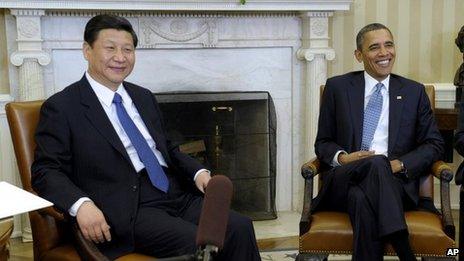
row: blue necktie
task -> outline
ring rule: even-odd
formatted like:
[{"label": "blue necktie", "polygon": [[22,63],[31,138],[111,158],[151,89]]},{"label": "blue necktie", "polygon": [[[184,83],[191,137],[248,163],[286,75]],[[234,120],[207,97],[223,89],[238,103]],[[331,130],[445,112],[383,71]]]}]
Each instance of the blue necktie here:
[{"label": "blue necktie", "polygon": [[383,101],[383,97],[381,93],[381,90],[384,85],[381,83],[377,83],[375,87],[374,93],[372,94],[364,111],[363,131],[362,136],[361,150],[369,151],[374,135],[375,131],[377,128],[382,109]]},{"label": "blue necktie", "polygon": [[166,175],[163,170],[156,157],[143,136],[132,120],[129,116],[122,103],[122,97],[117,93],[115,93],[113,103],[115,103],[117,115],[122,126],[128,136],[138,155],[141,161],[145,166],[147,172],[152,184],[157,188],[163,192],[167,192],[169,187],[169,182]]}]

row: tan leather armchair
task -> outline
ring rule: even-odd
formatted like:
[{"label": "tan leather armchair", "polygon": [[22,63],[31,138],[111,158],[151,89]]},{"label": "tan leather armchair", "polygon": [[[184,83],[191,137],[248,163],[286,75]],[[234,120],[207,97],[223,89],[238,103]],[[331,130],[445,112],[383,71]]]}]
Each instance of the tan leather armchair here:
[{"label": "tan leather armchair", "polygon": [[[99,249],[92,242],[85,240],[74,222],[69,218],[51,207],[45,209],[29,212],[29,215],[33,237],[34,260],[109,260],[97,250]],[[33,161],[35,144],[34,139],[34,135],[39,118],[39,113],[43,101],[32,101],[30,102],[14,102],[7,104],[5,108],[12,138],[23,189],[35,193],[31,186],[31,173],[30,168]],[[118,260],[153,260],[155,258],[135,253],[118,258]]]},{"label": "tan leather armchair", "polygon": [[[326,259],[328,254],[352,254],[352,247],[353,235],[352,228],[348,214],[340,212],[319,211],[310,213],[313,193],[313,181],[315,177],[319,176],[319,189],[321,185],[320,163],[316,158],[302,165],[301,173],[305,181],[304,205],[300,222],[299,249],[298,261],[309,260],[313,258]],[[440,182],[441,215],[425,211],[409,211],[405,213],[406,220],[410,234],[409,238],[415,255],[426,259],[440,257],[446,258],[446,249],[455,247],[455,229],[451,213],[450,203],[449,184],[453,177],[450,167],[440,160],[433,164],[429,175],[421,179],[420,196],[433,198],[433,177],[437,178]],[[426,91],[434,109],[434,86],[426,86]],[[385,255],[395,255],[393,248],[388,244],[385,249]]]}]

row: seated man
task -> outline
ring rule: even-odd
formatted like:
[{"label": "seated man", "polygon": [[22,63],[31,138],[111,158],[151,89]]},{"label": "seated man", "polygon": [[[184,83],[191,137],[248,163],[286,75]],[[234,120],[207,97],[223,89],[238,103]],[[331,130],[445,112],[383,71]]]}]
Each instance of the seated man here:
[{"label": "seated man", "polygon": [[[60,209],[75,217],[84,237],[96,243],[102,252],[111,259],[132,252],[138,252],[158,257],[166,257],[195,253],[195,239],[203,198],[200,193],[187,192],[185,185],[196,185],[197,192],[204,192],[210,178],[210,172],[193,159],[173,148],[167,139],[157,101],[150,91],[123,80],[131,73],[134,66],[137,37],[130,23],[124,18],[111,15],[99,15],[89,20],[84,33],[83,55],[88,62],[88,68],[82,79],[49,98],[42,107],[35,138],[37,145],[32,171],[33,188],[42,196],[51,201]],[[219,254],[219,260],[260,260],[251,220],[234,212],[230,212],[224,247]]]},{"label": "seated man", "polygon": [[395,58],[395,45],[390,30],[382,24],[374,23],[366,26],[360,30],[356,38],[357,48],[354,53],[357,60],[364,64],[364,71],[354,72],[328,79],[322,98],[315,148],[318,157],[326,171],[323,176],[323,187],[314,202],[312,211],[324,210],[344,211],[348,213],[353,227],[354,245],[353,260],[383,260],[384,243],[390,242],[401,260],[416,260],[409,244],[407,227],[404,216],[404,211],[424,207],[434,210],[432,199],[419,199],[419,179],[433,163],[442,156],[444,143],[436,125],[428,97],[422,84],[391,73]]}]

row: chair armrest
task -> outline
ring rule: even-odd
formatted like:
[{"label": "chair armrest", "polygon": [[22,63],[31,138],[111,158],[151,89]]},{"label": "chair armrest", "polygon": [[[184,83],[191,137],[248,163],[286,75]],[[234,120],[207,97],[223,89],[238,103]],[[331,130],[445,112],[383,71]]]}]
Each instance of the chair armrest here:
[{"label": "chair armrest", "polygon": [[453,177],[453,173],[449,165],[442,161],[436,161],[432,166],[431,171],[433,176],[434,176],[440,180],[440,195],[442,218],[442,223],[444,230],[445,234],[454,239],[455,237],[455,228],[451,210],[450,201],[450,190],[449,186],[451,181]]},{"label": "chair armrest", "polygon": [[[62,221],[66,219],[64,214],[52,206],[50,207],[48,207],[36,210],[38,213],[45,216],[46,215],[50,216],[54,218],[58,221]],[[27,191],[35,195],[40,197],[38,193],[34,190],[32,188],[28,188]]]},{"label": "chair armrest", "polygon": [[455,177],[455,181],[456,185],[462,185],[463,183],[464,167],[464,160],[459,166],[456,172]]},{"label": "chair armrest", "polygon": [[79,255],[83,260],[98,261],[110,261],[107,257],[103,255],[92,241],[85,239],[77,224],[75,218],[71,218],[68,216],[60,212],[53,207],[42,208],[36,211],[42,215],[47,215],[53,217],[57,221],[63,221],[73,223],[69,225],[71,225],[73,234],[75,239],[76,244],[76,249]]},{"label": "chair armrest", "polygon": [[301,170],[301,174],[305,180],[304,197],[303,208],[301,216],[299,225],[300,231],[300,236],[307,232],[309,228],[311,220],[311,207],[313,192],[313,181],[315,176],[319,173],[320,164],[319,159],[315,158],[310,161],[302,165]]},{"label": "chair armrest", "polygon": [[302,165],[301,170],[301,174],[305,179],[312,178],[318,174],[319,173],[320,165],[320,161],[316,158],[314,158]]},{"label": "chair armrest", "polygon": [[60,212],[53,207],[48,207],[41,209],[40,209],[36,211],[42,215],[48,215],[52,217],[58,221],[62,221],[66,219],[64,214]]},{"label": "chair armrest", "polygon": [[86,239],[84,237],[78,226],[77,222],[74,220],[72,227],[74,237],[77,243],[77,251],[79,255],[83,260],[98,261],[110,261],[107,257],[103,255],[93,242]]},{"label": "chair armrest", "polygon": [[449,183],[453,178],[453,173],[449,165],[442,161],[437,161],[432,165],[431,172],[432,170],[432,175],[441,180]]},{"label": "chair armrest", "polygon": [[440,195],[441,205],[442,219],[442,223],[444,230],[445,234],[449,236],[450,238],[455,239],[455,228],[451,210],[450,201],[450,193],[449,182],[443,181],[445,180],[440,180]]}]

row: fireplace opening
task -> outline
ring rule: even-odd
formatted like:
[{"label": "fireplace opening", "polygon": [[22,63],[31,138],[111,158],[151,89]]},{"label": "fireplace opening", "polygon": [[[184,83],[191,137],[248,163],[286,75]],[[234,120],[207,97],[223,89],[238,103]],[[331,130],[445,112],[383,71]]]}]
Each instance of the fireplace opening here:
[{"label": "fireplace opening", "polygon": [[210,169],[213,175],[220,174],[228,176],[233,181],[234,189],[231,208],[256,220],[272,219],[277,217],[275,207],[276,155],[276,117],[274,105],[271,97],[268,92],[177,92],[175,93],[157,93],[156,96],[163,114],[167,134],[171,141],[179,145],[181,150],[200,161]]}]

